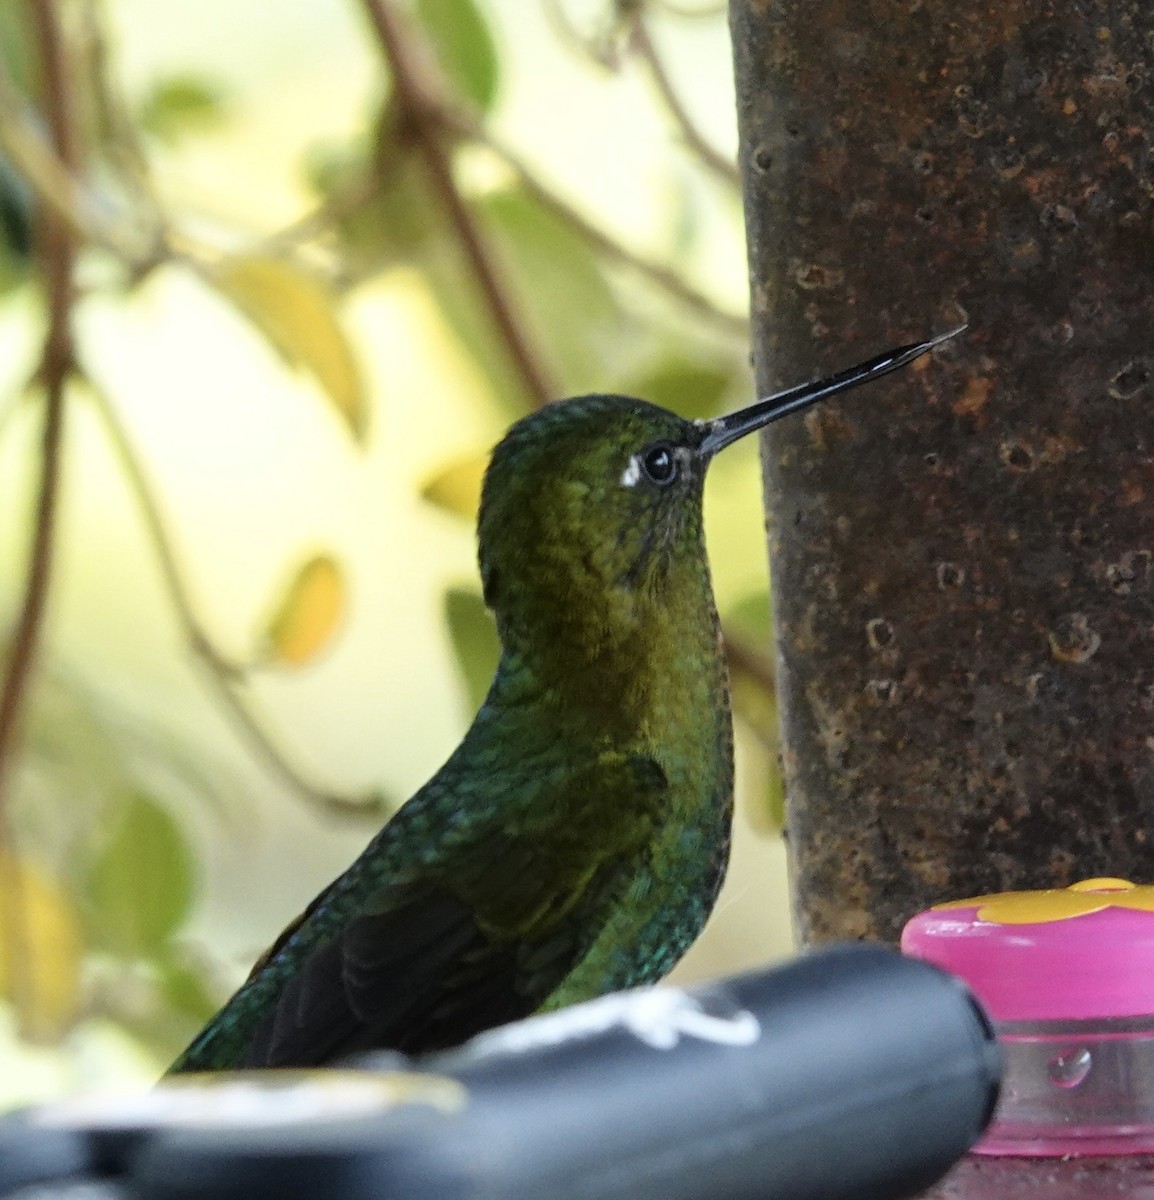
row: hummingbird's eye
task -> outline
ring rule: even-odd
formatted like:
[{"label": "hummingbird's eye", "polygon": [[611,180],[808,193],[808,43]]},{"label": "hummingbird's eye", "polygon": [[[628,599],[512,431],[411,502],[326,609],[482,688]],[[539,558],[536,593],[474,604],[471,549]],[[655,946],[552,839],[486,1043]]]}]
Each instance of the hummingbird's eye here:
[{"label": "hummingbird's eye", "polygon": [[671,448],[667,444],[659,443],[642,452],[641,463],[647,477],[654,483],[660,486],[667,486],[678,477],[678,463]]}]

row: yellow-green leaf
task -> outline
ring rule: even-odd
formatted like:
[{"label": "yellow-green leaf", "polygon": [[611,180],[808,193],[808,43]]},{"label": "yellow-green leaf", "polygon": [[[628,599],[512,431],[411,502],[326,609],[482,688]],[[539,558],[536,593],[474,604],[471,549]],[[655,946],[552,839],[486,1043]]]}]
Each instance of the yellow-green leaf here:
[{"label": "yellow-green leaf", "polygon": [[297,571],[267,627],[265,638],[264,657],[266,661],[293,666],[300,666],[314,659],[330,642],[344,614],[347,596],[343,575],[334,559],[324,554],[311,558]]},{"label": "yellow-green leaf", "polygon": [[[507,290],[547,371],[555,376],[558,396],[594,391],[606,385],[607,364],[620,356],[622,345],[631,348],[649,332],[617,299],[590,244],[563,219],[522,190],[515,188],[478,195],[473,204],[484,223]],[[523,379],[512,368],[507,348],[496,335],[489,315],[477,304],[459,254],[448,253],[442,240],[427,247],[419,264],[444,320],[488,382],[494,398],[503,404],[510,419],[523,416],[532,397],[526,395]]]},{"label": "yellow-green leaf", "polygon": [[626,394],[639,396],[670,409],[686,419],[707,418],[717,415],[723,398],[734,381],[736,364],[717,360],[694,359],[678,351],[674,351],[624,383],[622,389]]},{"label": "yellow-green leaf", "polygon": [[471,0],[417,0],[416,12],[433,44],[439,62],[449,81],[471,102],[483,111],[490,109],[496,97],[499,80],[497,48],[482,12]]},{"label": "yellow-green leaf", "polygon": [[360,368],[336,315],[336,297],[323,282],[285,260],[247,254],[228,259],[216,267],[211,275],[217,287],[253,322],[291,366],[311,373],[358,440],[364,437],[367,424],[367,404]]},{"label": "yellow-green leaf", "polygon": [[172,142],[187,132],[202,132],[220,123],[228,110],[223,87],[215,80],[188,73],[178,73],[159,80],[153,84],[139,105],[138,118],[141,127],[163,141]]},{"label": "yellow-green leaf", "polygon": [[[785,828],[786,808],[786,798],[784,780],[779,762],[775,758],[770,764],[767,793],[765,804],[766,827],[768,832],[779,833]],[[759,823],[755,820],[755,826]]]},{"label": "yellow-green leaf", "polygon": [[423,486],[421,493],[422,498],[454,515],[475,519],[479,508],[484,474],[488,463],[488,455],[471,457],[461,460],[442,470]]},{"label": "yellow-green leaf", "polygon": [[772,666],[773,640],[772,617],[772,603],[768,588],[759,588],[745,595],[737,601],[726,605],[722,614],[725,627],[746,639],[758,653],[764,654]]},{"label": "yellow-green leaf", "polygon": [[487,693],[497,666],[500,653],[500,644],[493,616],[486,607],[480,593],[468,588],[450,588],[445,595],[445,616],[467,692],[470,710],[470,715],[479,708]]},{"label": "yellow-green leaf", "polygon": [[190,1018],[198,1025],[207,1021],[219,1007],[221,998],[211,993],[205,981],[206,970],[173,957],[156,962],[158,986],[163,996],[174,1011]]},{"label": "yellow-green leaf", "polygon": [[184,835],[165,807],[143,793],[132,793],[126,799],[87,877],[85,893],[91,936],[97,945],[125,957],[155,957],[187,918],[194,898],[194,866]]},{"label": "yellow-green leaf", "polygon": [[35,32],[36,24],[30,6],[18,4],[0,4],[0,60],[13,88],[25,99],[32,98],[40,84],[40,68],[41,58]]},{"label": "yellow-green leaf", "polygon": [[56,1041],[73,1025],[80,1011],[80,969],[84,945],[81,923],[74,904],[60,883],[27,861],[6,853],[0,855],[0,994],[13,1005],[20,1034],[27,1040],[46,1043]]}]

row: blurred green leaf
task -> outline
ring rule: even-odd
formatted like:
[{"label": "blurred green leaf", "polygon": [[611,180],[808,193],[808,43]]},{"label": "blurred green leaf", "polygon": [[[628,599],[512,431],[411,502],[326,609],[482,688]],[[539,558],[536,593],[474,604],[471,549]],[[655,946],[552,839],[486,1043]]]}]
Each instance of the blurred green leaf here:
[{"label": "blurred green leaf", "polygon": [[525,415],[527,411],[522,381],[515,369],[506,349],[499,339],[490,316],[481,300],[475,282],[470,276],[456,247],[442,239],[428,243],[420,262],[420,270],[429,287],[441,318],[486,381],[495,400],[500,404],[503,415],[510,421]]},{"label": "blurred green leaf", "polygon": [[[27,280],[33,241],[34,199],[28,185],[6,156],[0,154],[0,293],[7,293]],[[0,69],[4,70],[15,92],[26,98],[38,87],[40,57],[29,23],[30,7],[25,4],[0,3]]]},{"label": "blurred green leaf", "polygon": [[779,720],[775,694],[765,688],[763,681],[740,670],[733,670],[731,676],[733,709],[736,720],[748,729],[756,741],[759,753],[751,757],[747,764],[747,771],[755,767],[758,784],[749,793],[754,803],[751,807],[750,816],[755,826],[764,832],[778,832],[783,827],[785,798],[780,762]]},{"label": "blurred green leaf", "polygon": [[767,782],[766,809],[770,830],[777,831],[784,829],[786,814],[786,797],[784,781],[779,760],[775,758],[771,763]]},{"label": "blurred green leaf", "polygon": [[13,266],[24,263],[32,248],[32,231],[33,209],[32,198],[27,184],[11,165],[7,158],[0,154],[0,240],[3,246],[3,257],[11,262]]},{"label": "blurred green leaf", "polygon": [[472,712],[479,709],[487,693],[497,666],[500,654],[500,644],[494,621],[480,594],[468,588],[450,588],[445,594],[444,609],[449,631],[466,688]]},{"label": "blurred green leaf", "polygon": [[768,589],[757,589],[725,607],[723,618],[730,671],[733,710],[736,718],[748,728],[764,752],[764,792],[760,788],[752,794],[764,798],[764,807],[758,806],[750,814],[756,826],[767,832],[778,832],[783,827],[785,798],[780,766],[779,717],[774,677],[772,619]]},{"label": "blurred green leaf", "polygon": [[479,204],[494,235],[497,250],[509,264],[511,288],[533,331],[560,370],[565,392],[591,391],[604,386],[606,355],[626,333],[621,309],[590,245],[566,222],[523,191],[513,188],[488,194]]},{"label": "blurred green leaf", "polygon": [[773,636],[771,602],[768,589],[758,589],[747,594],[739,600],[725,605],[723,616],[725,626],[742,637],[752,648],[772,662],[773,650]]},{"label": "blurred green leaf", "polygon": [[227,115],[228,106],[224,89],[216,82],[193,74],[178,74],[160,80],[154,84],[141,101],[138,108],[138,119],[143,130],[166,142],[172,142],[184,134],[204,131],[220,124]]},{"label": "blurred green leaf", "polygon": [[[559,395],[603,390],[615,354],[631,348],[629,323],[588,244],[563,220],[517,188],[487,194],[475,201],[505,288],[546,368],[556,373]],[[445,321],[485,376],[510,419],[525,414],[523,384],[516,372],[456,248],[433,242],[420,263]]]},{"label": "blurred green leaf", "polygon": [[718,415],[724,396],[734,381],[734,363],[711,362],[688,358],[675,351],[626,382],[622,389],[625,393],[647,399],[670,409],[686,419],[702,419]]},{"label": "blurred green leaf", "polygon": [[96,945],[125,957],[155,956],[189,915],[194,895],[193,859],[183,834],[165,808],[143,793],[130,794],[114,821],[110,836],[90,869],[84,891],[91,938]]},{"label": "blurred green leaf", "polygon": [[304,172],[309,185],[330,204],[343,255],[343,267],[350,281],[360,280],[396,263],[411,263],[421,258],[430,242],[443,240],[444,222],[438,206],[430,200],[428,174],[398,120],[395,104],[390,101],[380,118],[375,137],[361,137],[351,141],[326,141],[311,146],[305,155]]},{"label": "blurred green leaf", "polygon": [[741,660],[730,657],[731,690],[734,712],[751,727],[763,744],[776,750],[778,743],[778,717],[775,692],[766,686],[765,675],[761,672],[754,673],[748,670]]},{"label": "blurred green leaf", "polygon": [[29,97],[38,86],[41,59],[31,25],[31,5],[15,3],[0,3],[0,61],[13,85],[25,97]]},{"label": "blurred green leaf", "polygon": [[176,958],[167,958],[157,963],[159,989],[169,1007],[199,1025],[213,1016],[219,1007],[219,1000],[206,985],[203,971]]},{"label": "blurred green leaf", "polygon": [[482,111],[489,110],[496,98],[499,84],[499,64],[496,46],[483,13],[472,0],[417,0],[416,12],[435,50],[440,66],[448,80],[465,98]]}]

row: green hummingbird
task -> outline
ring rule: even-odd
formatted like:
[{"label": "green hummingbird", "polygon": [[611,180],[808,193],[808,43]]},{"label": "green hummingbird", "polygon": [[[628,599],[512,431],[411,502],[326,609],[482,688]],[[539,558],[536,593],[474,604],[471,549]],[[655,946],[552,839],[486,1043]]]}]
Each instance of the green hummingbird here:
[{"label": "green hummingbird", "polygon": [[443,767],[390,819],[351,867],[320,894],[255,965],[250,977],[170,1068],[174,1071],[316,1066],[356,1051],[385,1048],[416,1054],[452,1046],[488,1027],[664,977],[696,938],[712,909],[727,867],[732,815],[732,730],[727,674],[703,537],[702,496],[705,471],[719,450],[780,417],[901,368],[958,331],[888,352],[821,381],[793,387],[718,420],[690,421],[637,398],[593,394],[549,405],[514,424],[494,451],[484,482],[477,541],[484,597],[495,616],[503,652],[490,690],[469,731]]}]

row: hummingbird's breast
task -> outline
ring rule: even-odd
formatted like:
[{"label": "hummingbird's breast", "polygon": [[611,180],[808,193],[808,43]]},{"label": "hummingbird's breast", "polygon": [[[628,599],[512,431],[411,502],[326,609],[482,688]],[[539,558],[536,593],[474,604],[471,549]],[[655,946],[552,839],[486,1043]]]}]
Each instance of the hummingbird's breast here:
[{"label": "hummingbird's breast", "polygon": [[651,840],[644,854],[632,864],[629,879],[584,958],[545,1007],[554,1008],[608,991],[658,981],[675,965],[704,928],[725,877],[729,857],[733,802],[733,745],[728,681],[716,614],[711,603],[673,637],[661,637],[662,652],[641,657],[629,681],[621,680],[620,691],[632,693],[631,710],[637,721],[629,750],[655,762],[665,782]]}]

